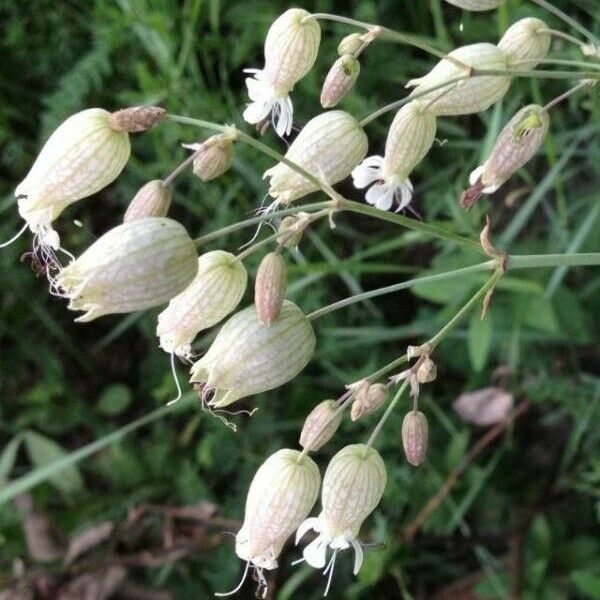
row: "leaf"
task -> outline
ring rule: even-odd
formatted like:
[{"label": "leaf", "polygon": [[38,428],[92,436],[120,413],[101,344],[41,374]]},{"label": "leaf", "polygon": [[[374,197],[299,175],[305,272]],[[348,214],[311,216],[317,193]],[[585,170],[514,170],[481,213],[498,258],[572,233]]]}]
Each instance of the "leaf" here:
[{"label": "leaf", "polygon": [[6,482],[14,466],[21,441],[21,437],[15,437],[5,446],[0,454],[0,486]]},{"label": "leaf", "polygon": [[60,532],[54,524],[44,515],[35,512],[31,512],[25,516],[24,527],[25,537],[29,555],[34,561],[45,562],[52,562],[60,559],[64,554],[65,547],[63,538]]},{"label": "leaf", "polygon": [[99,412],[105,415],[112,416],[121,414],[127,409],[131,402],[131,398],[132,398],[130,389],[125,384],[115,384],[105,388],[100,397],[97,407]]},{"label": "leaf", "polygon": [[471,363],[475,371],[480,372],[486,364],[491,347],[493,329],[491,323],[491,316],[489,313],[486,318],[482,320],[478,311],[471,316],[468,332],[468,348]]},{"label": "leaf", "polygon": [[550,301],[543,296],[539,295],[521,295],[513,299],[516,305],[516,310],[520,317],[522,323],[536,329],[555,334],[560,331],[558,321],[553,307]]},{"label": "leaf", "polygon": [[[58,459],[65,457],[68,453],[58,444],[54,441],[42,435],[32,431],[25,432],[25,443],[30,460],[37,467],[42,467],[47,465]],[[78,469],[75,465],[65,466],[58,474],[49,476],[49,481],[58,489],[66,495],[77,493],[83,488],[83,481],[80,473]]]},{"label": "leaf", "polygon": [[581,570],[577,570],[570,573],[570,578],[573,584],[577,589],[577,591],[587,597],[595,599],[600,598],[600,574],[595,574],[589,571]]}]

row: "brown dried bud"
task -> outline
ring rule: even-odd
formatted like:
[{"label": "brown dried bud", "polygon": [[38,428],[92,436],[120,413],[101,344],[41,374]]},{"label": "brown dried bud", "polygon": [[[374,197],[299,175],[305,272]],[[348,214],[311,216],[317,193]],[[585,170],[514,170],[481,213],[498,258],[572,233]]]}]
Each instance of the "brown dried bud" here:
[{"label": "brown dried bud", "polygon": [[489,387],[470,392],[466,392],[460,395],[453,404],[453,408],[463,420],[481,426],[490,426],[505,420],[513,406],[514,400],[512,394],[498,387]]},{"label": "brown dried bud", "polygon": [[166,110],[160,107],[152,106],[139,106],[119,110],[112,113],[109,118],[109,125],[113,130],[131,133],[137,133],[146,131],[163,121],[166,115]]},{"label": "brown dried bud", "polygon": [[331,439],[337,430],[342,420],[342,415],[341,411],[336,415],[338,408],[336,400],[325,400],[317,405],[309,414],[306,419],[301,432],[299,442],[302,447],[312,451],[317,451]]},{"label": "brown dried bud", "polygon": [[411,411],[405,416],[402,426],[402,438],[404,450],[409,463],[415,466],[419,466],[425,459],[428,445],[428,424],[425,415],[419,411]]},{"label": "brown dried bud", "polygon": [[268,327],[278,319],[283,304],[287,281],[286,266],[284,258],[279,254],[275,252],[271,252],[264,257],[261,262],[258,269],[255,282],[255,303],[258,317],[262,324]]},{"label": "brown dried bud", "polygon": [[291,215],[283,218],[278,228],[278,233],[282,234],[277,239],[277,243],[287,248],[296,248],[299,244],[302,238],[304,228],[302,225],[302,220],[299,216]]},{"label": "brown dried bud", "polygon": [[341,56],[348,54],[353,54],[360,50],[364,43],[362,38],[363,34],[359,33],[353,33],[348,35],[343,38],[338,46],[338,54]]},{"label": "brown dried bud", "polygon": [[321,105],[325,108],[331,108],[337,105],[340,101],[353,87],[360,73],[360,64],[357,58],[350,54],[345,54],[338,58],[328,73],[323,86],[320,99]]},{"label": "brown dried bud", "polygon": [[416,372],[416,378],[418,383],[422,384],[431,382],[435,380],[437,376],[437,366],[431,358],[427,357],[421,364],[418,368]]},{"label": "brown dried bud", "polygon": [[193,161],[193,173],[205,182],[212,180],[222,175],[232,166],[235,154],[232,137],[221,135],[217,135],[210,138],[201,144],[183,144],[183,147],[196,152],[200,151]]},{"label": "brown dried bud", "polygon": [[123,222],[126,222],[149,217],[165,217],[170,207],[173,193],[169,186],[164,186],[162,180],[152,180],[140,188],[129,204],[123,218]]},{"label": "brown dried bud", "polygon": [[360,387],[357,393],[351,408],[351,420],[355,421],[376,411],[387,401],[389,394],[388,388],[384,384],[378,383],[377,384],[365,385]]}]

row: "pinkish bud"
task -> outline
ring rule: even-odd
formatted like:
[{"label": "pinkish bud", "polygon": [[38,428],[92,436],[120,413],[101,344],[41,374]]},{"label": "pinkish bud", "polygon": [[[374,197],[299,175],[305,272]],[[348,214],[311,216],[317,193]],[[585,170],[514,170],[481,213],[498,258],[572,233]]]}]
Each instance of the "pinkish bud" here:
[{"label": "pinkish bud", "polygon": [[337,105],[341,100],[353,87],[360,73],[360,64],[357,58],[350,54],[345,54],[337,59],[328,73],[323,86],[320,99],[321,105],[325,108],[331,108]]},{"label": "pinkish bud", "polygon": [[428,444],[428,424],[425,415],[419,411],[411,411],[405,416],[402,426],[402,438],[404,449],[408,462],[414,466],[418,466],[425,460]]},{"label": "pinkish bud", "polygon": [[418,368],[416,374],[417,383],[422,384],[431,382],[435,380],[437,376],[437,367],[433,360],[428,357],[421,364]]},{"label": "pinkish bud", "polygon": [[164,185],[162,180],[152,180],[140,188],[129,204],[123,218],[123,222],[126,222],[148,217],[165,217],[170,207],[173,193],[170,187]]},{"label": "pinkish bud", "polygon": [[233,127],[232,131],[225,134],[215,135],[202,143],[190,144],[183,144],[183,147],[198,153],[193,162],[193,173],[205,182],[218,178],[228,170],[232,166],[235,155],[234,142],[237,136],[237,133]]},{"label": "pinkish bud", "polygon": [[355,421],[376,411],[386,402],[389,396],[388,388],[383,384],[379,383],[375,384],[367,384],[360,387],[359,388],[351,408],[351,420]]},{"label": "pinkish bud", "polygon": [[111,114],[109,118],[109,125],[113,130],[134,133],[138,133],[146,131],[163,121],[166,115],[166,110],[162,108],[154,106],[147,107],[145,106],[137,106],[116,111]]},{"label": "pinkish bud", "polygon": [[267,327],[277,320],[283,304],[287,280],[285,260],[281,255],[275,252],[271,252],[264,257],[261,262],[257,272],[255,284],[255,303],[258,316],[261,323]]},{"label": "pinkish bud", "polygon": [[283,218],[278,228],[278,232],[280,235],[277,239],[278,244],[287,248],[296,248],[301,241],[304,230],[304,225],[300,216],[295,215],[291,215]]},{"label": "pinkish bud", "polygon": [[363,45],[363,33],[353,33],[348,35],[343,38],[338,46],[338,53],[341,57],[346,54],[355,54]]},{"label": "pinkish bud", "polygon": [[453,408],[463,420],[481,426],[490,426],[505,420],[508,416],[513,406],[514,400],[512,394],[500,388],[494,387],[489,387],[470,392],[466,392],[460,395],[453,404]]},{"label": "pinkish bud", "polygon": [[318,404],[309,414],[306,419],[300,435],[299,443],[302,447],[312,451],[317,451],[329,441],[334,435],[342,421],[342,415],[341,410],[337,415],[338,409],[338,403],[334,400],[325,400]]}]

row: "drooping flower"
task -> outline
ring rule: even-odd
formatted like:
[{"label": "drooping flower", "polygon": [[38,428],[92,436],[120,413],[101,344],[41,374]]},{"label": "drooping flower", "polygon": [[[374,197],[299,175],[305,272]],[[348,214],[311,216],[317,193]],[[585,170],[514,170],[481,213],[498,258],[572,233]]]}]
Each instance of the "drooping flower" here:
[{"label": "drooping flower", "polygon": [[463,208],[470,208],[479,198],[483,194],[492,194],[535,155],[543,143],[549,124],[548,112],[540,105],[529,105],[519,110],[510,120],[499,134],[488,158],[483,165],[476,168],[471,174],[469,180],[471,185],[461,196],[460,203]]},{"label": "drooping flower", "polygon": [[467,10],[476,11],[484,11],[491,10],[496,8],[505,2],[505,0],[446,0],[447,2],[456,6]]},{"label": "drooping flower", "polygon": [[165,186],[162,180],[151,180],[139,189],[129,204],[123,218],[124,222],[135,220],[148,217],[165,217],[170,207],[173,193],[171,186]]},{"label": "drooping flower", "polygon": [[426,417],[422,412],[412,410],[405,415],[402,426],[402,440],[405,453],[408,462],[414,466],[419,466],[425,459],[428,446],[428,423]]},{"label": "drooping flower", "polygon": [[167,352],[189,359],[191,355],[191,343],[199,332],[215,325],[233,311],[242,299],[247,283],[247,272],[242,262],[230,253],[218,250],[203,254],[198,259],[198,269],[194,278],[182,292],[171,299],[168,306],[159,314],[156,333],[160,338],[160,347]]},{"label": "drooping flower", "polygon": [[342,420],[342,414],[336,401],[334,400],[324,400],[314,407],[305,420],[300,436],[299,442],[302,447],[311,451],[317,451],[331,439],[337,430]]},{"label": "drooping flower", "polygon": [[360,63],[356,57],[351,54],[344,54],[335,61],[327,75],[323,85],[320,99],[321,105],[325,108],[331,108],[337,105],[347,93],[351,90],[359,76],[360,70]]},{"label": "drooping flower", "polygon": [[289,135],[292,129],[293,117],[293,105],[289,95],[297,82],[309,72],[315,62],[320,44],[321,32],[317,19],[311,18],[310,12],[296,8],[288,10],[275,20],[268,31],[264,47],[265,65],[263,69],[245,69],[254,76],[246,79],[249,95],[251,102],[244,112],[244,118],[248,123],[259,124],[270,118],[279,136]]},{"label": "drooping flower", "polygon": [[429,73],[422,77],[409,81],[405,87],[415,87],[410,96],[422,94],[430,89],[461,77],[465,78],[437,89],[419,98],[425,106],[428,111],[437,116],[446,116],[467,115],[483,111],[501,99],[509,88],[511,80],[510,75],[492,75],[470,76],[470,69],[507,70],[507,55],[495,45],[488,43],[478,43],[461,47],[450,52],[447,57],[440,60]]},{"label": "drooping flower", "polygon": [[[332,110],[324,113],[310,120],[291,145],[286,154],[286,158],[332,186],[350,175],[355,166],[365,157],[368,147],[367,136],[355,118],[346,112],[339,110]],[[270,180],[269,195],[275,199],[274,205],[281,204],[286,205],[320,188],[300,173],[282,162],[264,172],[264,178]]]},{"label": "drooping flower", "polygon": [[351,172],[355,188],[361,189],[371,186],[366,193],[366,201],[382,210],[389,210],[396,201],[398,211],[408,207],[412,198],[413,186],[408,176],[427,153],[435,140],[436,126],[436,117],[418,101],[412,101],[402,107],[396,115],[390,127],[387,138],[384,157],[371,155]]},{"label": "drooping flower", "polygon": [[261,323],[268,327],[278,318],[283,304],[287,281],[287,272],[285,260],[280,253],[274,252],[269,252],[262,260],[257,271],[255,283],[255,304],[258,316]]},{"label": "drooping flower", "polygon": [[[355,553],[353,571],[356,576],[363,563],[363,550],[358,537],[362,524],[379,503],[384,491],[387,477],[384,463],[378,452],[365,444],[348,445],[337,453],[329,464],[323,480],[322,493],[322,510],[319,516],[307,519],[299,527],[296,536],[296,544],[311,529],[318,533],[318,537],[303,549],[303,560],[315,568],[321,569],[326,567],[324,574],[329,573],[329,579],[325,593],[326,596],[330,584],[336,557],[339,551],[353,548]],[[332,558],[327,565],[327,548],[333,550]]]},{"label": "drooping flower", "polygon": [[291,449],[282,449],[270,456],[258,469],[252,481],[247,495],[243,525],[236,536],[236,555],[248,564],[243,577],[238,588],[227,594],[215,594],[221,596],[233,594],[241,588],[250,565],[256,570],[259,582],[259,588],[266,586],[262,569],[271,570],[277,568],[279,555],[286,541],[311,511],[317,498],[321,479],[318,467],[311,458]]},{"label": "drooping flower", "polygon": [[499,42],[498,47],[503,51],[507,58],[507,64],[510,69],[517,70],[531,70],[542,60],[546,57],[551,45],[551,36],[548,26],[541,20],[537,18],[523,18],[512,25],[508,28]]},{"label": "drooping flower", "polygon": [[[44,145],[28,174],[15,190],[19,213],[36,237],[34,244],[41,246],[41,260],[52,262],[54,251],[60,249],[60,239],[51,225],[67,206],[97,192],[112,182],[122,171],[130,155],[129,133],[110,127],[111,113],[98,107],[76,113],[63,122],[52,134]],[[51,266],[57,266],[57,261]]]},{"label": "drooping flower", "polygon": [[182,225],[171,219],[158,217],[149,217],[144,219],[129,221],[110,230],[93,243],[81,256],[59,271],[53,283],[54,290],[58,295],[69,299],[68,309],[86,311],[76,321],[87,322],[103,315],[139,311],[165,303],[183,290],[193,278],[197,270],[197,254],[194,243]]},{"label": "drooping flower", "polygon": [[280,315],[276,322],[267,327],[260,322],[255,306],[251,306],[232,316],[223,326],[206,354],[192,366],[190,383],[204,383],[205,396],[210,398],[208,405],[214,408],[222,408],[244,397],[266,391],[280,386],[294,378],[308,363],[314,351],[316,340],[313,328],[301,309],[289,301],[284,301]]}]

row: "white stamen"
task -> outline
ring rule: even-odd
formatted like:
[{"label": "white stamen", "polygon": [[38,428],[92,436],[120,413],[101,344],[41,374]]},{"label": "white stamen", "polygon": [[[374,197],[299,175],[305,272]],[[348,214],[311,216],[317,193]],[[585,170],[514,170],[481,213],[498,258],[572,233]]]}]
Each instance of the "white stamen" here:
[{"label": "white stamen", "polygon": [[242,587],[244,583],[248,573],[250,566],[250,561],[247,561],[241,580],[236,588],[229,592],[223,593],[214,593],[215,596],[220,597],[225,597],[233,595],[237,593]]},{"label": "white stamen", "polygon": [[181,399],[182,395],[182,390],[178,378],[176,370],[175,359],[175,352],[173,351],[170,355],[171,368],[173,376],[177,389],[178,394],[177,397],[171,400],[167,403],[167,407],[172,405]]},{"label": "white stamen", "polygon": [[323,595],[325,598],[328,594],[332,581],[336,557],[337,555],[337,550],[335,550],[329,563],[327,567],[323,573],[324,575],[329,573],[327,584]]},{"label": "white stamen", "polygon": [[9,240],[8,241],[1,244],[0,243],[0,248],[3,248],[8,246],[18,239],[27,229],[28,225],[26,222],[23,227],[20,229],[18,233]]}]

